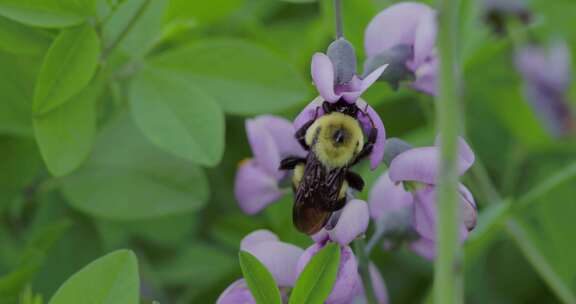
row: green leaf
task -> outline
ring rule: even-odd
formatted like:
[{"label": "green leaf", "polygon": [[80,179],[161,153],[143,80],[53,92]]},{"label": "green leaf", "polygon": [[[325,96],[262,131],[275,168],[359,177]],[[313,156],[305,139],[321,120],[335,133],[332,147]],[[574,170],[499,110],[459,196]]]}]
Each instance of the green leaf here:
[{"label": "green leaf", "polygon": [[71,0],[60,0],[56,1],[42,0],[0,0],[0,15],[28,25],[41,27],[56,28],[72,26],[82,23],[87,17],[95,14],[96,8],[96,0],[85,0],[81,1]]},{"label": "green leaf", "polygon": [[5,276],[0,277],[0,299],[5,299],[13,295],[17,295],[26,285],[43,264],[48,251],[61,236],[70,225],[69,221],[57,221],[44,226],[42,230],[32,235],[29,242],[26,245],[20,255],[20,260],[16,269]]},{"label": "green leaf", "polygon": [[89,25],[86,25],[62,31],[54,41],[47,53],[36,84],[33,107],[34,114],[42,114],[54,109],[67,101],[73,96],[80,92],[91,80],[96,70],[100,53],[100,44],[96,31]]},{"label": "green leaf", "polygon": [[50,42],[50,36],[45,33],[0,16],[0,49],[16,54],[33,55],[38,55],[43,53],[47,49]]},{"label": "green leaf", "polygon": [[331,292],[336,279],[337,274],[340,261],[340,249],[338,245],[334,243],[330,243],[313,257],[304,269],[297,280],[291,295],[289,304],[321,304],[327,299]]},{"label": "green leaf", "polygon": [[82,168],[62,181],[62,190],[72,207],[96,217],[113,220],[143,220],[195,211],[202,207],[207,202],[209,191],[205,175],[201,169],[179,158],[174,157],[150,144],[132,123],[127,115],[121,115],[104,128],[98,136],[92,156]]},{"label": "green leaf", "polygon": [[122,3],[113,13],[109,19],[104,24],[102,30],[102,38],[104,47],[108,53],[111,47],[118,43],[115,47],[114,54],[112,61],[114,65],[124,61],[128,58],[141,58],[148,52],[153,44],[160,38],[162,31],[162,20],[167,3],[167,0],[127,0]]},{"label": "green leaf", "polygon": [[156,273],[162,282],[172,286],[177,285],[192,286],[196,289],[206,288],[225,278],[236,270],[237,266],[233,256],[215,247],[200,243],[194,243],[194,245],[190,245],[182,249],[174,256],[167,257],[166,261],[158,264]]},{"label": "green leaf", "polygon": [[233,11],[241,6],[243,2],[242,0],[221,0],[217,2],[205,1],[173,0],[171,0],[169,5],[166,19],[172,21],[186,22],[198,25],[206,24],[217,21],[229,15]]},{"label": "green leaf", "polygon": [[168,70],[172,72],[181,74],[187,82],[196,84],[218,100],[225,111],[229,113],[246,115],[250,114],[276,112],[305,101],[309,94],[302,78],[292,66],[276,55],[256,45],[241,40],[231,39],[216,40],[206,41],[167,52],[152,60],[152,64],[155,68]]},{"label": "green leaf", "polygon": [[126,250],[119,250],[100,258],[86,266],[67,280],[58,290],[48,304],[75,304],[79,303],[102,304],[135,304],[139,303],[139,280],[137,259],[133,252]]},{"label": "green leaf", "polygon": [[213,98],[194,86],[192,83],[188,83],[169,73],[156,71],[146,68],[133,80],[130,91],[130,98],[132,106],[132,115],[136,123],[151,142],[175,155],[201,165],[214,166],[220,161],[224,148],[224,115],[218,104]]},{"label": "green leaf", "polygon": [[239,254],[240,264],[244,278],[257,304],[281,304],[282,302],[280,293],[275,280],[265,266],[255,257],[251,254],[245,251],[241,251]]},{"label": "green leaf", "polygon": [[46,114],[39,116],[35,116],[33,120],[36,139],[38,143],[42,156],[50,172],[55,176],[63,176],[70,173],[76,169],[87,159],[92,147],[96,130],[96,117],[95,102],[101,91],[101,83],[97,81],[64,104]]}]

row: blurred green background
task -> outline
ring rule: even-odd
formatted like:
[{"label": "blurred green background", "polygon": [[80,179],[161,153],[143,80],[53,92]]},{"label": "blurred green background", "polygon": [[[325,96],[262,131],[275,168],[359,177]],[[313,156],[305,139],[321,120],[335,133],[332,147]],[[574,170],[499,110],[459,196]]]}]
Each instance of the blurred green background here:
[{"label": "blurred green background", "polygon": [[[331,1],[225,0],[211,1],[167,0],[0,0],[0,238],[0,303],[15,303],[27,286],[47,301],[67,278],[93,260],[119,248],[132,249],[138,257],[143,303],[212,303],[226,286],[241,276],[236,257],[240,239],[254,229],[267,228],[278,234],[282,240],[306,247],[312,242],[291,227],[291,199],[282,200],[255,217],[242,214],[232,193],[237,163],[251,155],[245,135],[244,119],[268,112],[291,119],[315,96],[308,70],[312,53],[325,50],[333,35]],[[465,245],[466,303],[576,303],[576,142],[573,137],[551,139],[522,96],[520,78],[513,66],[510,40],[492,35],[479,19],[478,1],[463,0],[460,37],[464,87],[466,138],[477,153],[478,164],[463,178],[479,202],[479,225]],[[381,115],[389,137],[399,137],[415,145],[430,145],[435,138],[434,106],[432,98],[403,87],[394,92],[387,84],[376,84],[363,96]],[[431,288],[432,264],[405,250],[390,252],[375,250],[372,257],[382,272],[393,303],[419,303],[427,300]],[[572,0],[528,1],[536,17],[530,30],[544,42],[557,38],[567,39],[571,49],[576,51],[576,3]],[[395,1],[377,0],[343,0],[344,32],[363,60],[363,30],[373,16]],[[369,185],[385,168],[373,172],[361,167]],[[572,86],[570,101],[576,100],[576,86]],[[503,198],[490,190],[491,183]]]}]

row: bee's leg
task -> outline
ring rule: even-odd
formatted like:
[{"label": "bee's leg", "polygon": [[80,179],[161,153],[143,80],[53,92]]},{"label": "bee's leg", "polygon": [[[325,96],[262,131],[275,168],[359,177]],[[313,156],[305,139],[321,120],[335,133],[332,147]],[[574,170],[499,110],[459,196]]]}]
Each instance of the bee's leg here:
[{"label": "bee's leg", "polygon": [[295,168],[298,164],[305,163],[306,159],[301,157],[291,156],[282,160],[279,167],[279,170],[291,170]]},{"label": "bee's leg", "polygon": [[362,191],[364,187],[365,184],[363,178],[358,174],[354,172],[350,171],[349,170],[346,174],[346,180],[348,183],[349,187],[350,187],[358,191]]},{"label": "bee's leg", "polygon": [[377,138],[378,131],[376,128],[372,128],[369,134],[367,143],[365,144],[363,148],[358,154],[354,160],[350,165],[351,166],[355,165],[356,164],[363,159],[371,154],[372,150]]},{"label": "bee's leg", "polygon": [[322,108],[325,114],[327,114],[331,113],[335,111],[335,107],[332,103],[325,101],[322,104]]}]

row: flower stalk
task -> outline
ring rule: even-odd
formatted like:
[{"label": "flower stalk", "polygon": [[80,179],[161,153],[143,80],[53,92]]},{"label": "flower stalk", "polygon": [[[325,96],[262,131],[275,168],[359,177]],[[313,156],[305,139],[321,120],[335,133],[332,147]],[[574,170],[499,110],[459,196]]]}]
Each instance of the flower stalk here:
[{"label": "flower stalk", "polygon": [[343,24],[342,15],[341,0],[334,0],[335,20],[336,39],[343,37]]},{"label": "flower stalk", "polygon": [[440,57],[439,74],[440,78],[439,87],[439,94],[436,98],[438,123],[440,138],[441,151],[440,168],[437,193],[438,209],[438,223],[437,232],[438,247],[437,258],[435,262],[434,289],[434,297],[435,303],[451,304],[463,302],[462,283],[462,256],[461,249],[458,243],[458,207],[457,185],[458,181],[457,166],[457,137],[460,124],[460,107],[457,42],[459,0],[438,0],[439,15],[438,52]]}]

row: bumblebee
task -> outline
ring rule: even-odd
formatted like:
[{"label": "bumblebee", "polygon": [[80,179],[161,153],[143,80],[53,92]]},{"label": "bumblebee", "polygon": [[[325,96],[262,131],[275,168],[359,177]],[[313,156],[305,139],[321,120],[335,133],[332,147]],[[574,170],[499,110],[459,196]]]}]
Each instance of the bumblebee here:
[{"label": "bumblebee", "polygon": [[315,117],[303,125],[295,134],[296,139],[308,153],[306,158],[290,156],[282,160],[280,166],[280,170],[294,170],[292,181],[292,185],[295,195],[295,200],[293,208],[293,223],[298,230],[309,235],[315,234],[325,226],[332,213],[343,208],[346,202],[347,193],[349,188],[360,191],[364,188],[364,182],[361,176],[349,169],[370,154],[377,137],[377,131],[373,122],[366,141],[362,127],[357,118],[358,112],[363,111],[354,104],[350,104],[343,100],[333,103],[323,102],[322,107],[324,115],[318,117],[319,108],[317,108]]}]

